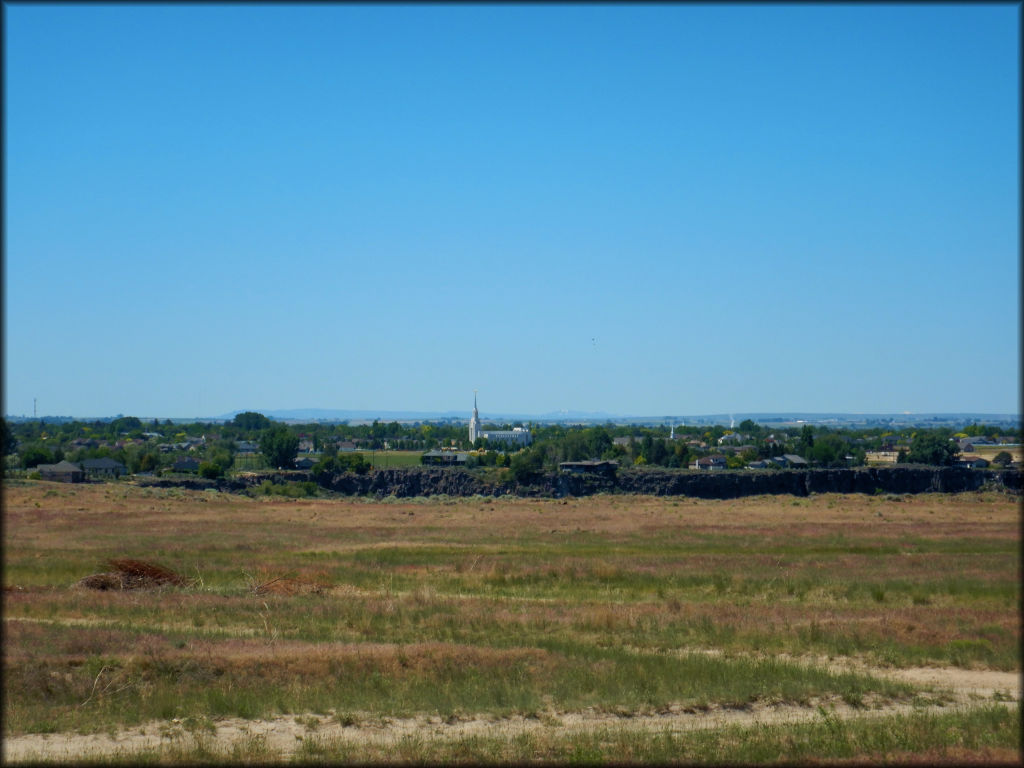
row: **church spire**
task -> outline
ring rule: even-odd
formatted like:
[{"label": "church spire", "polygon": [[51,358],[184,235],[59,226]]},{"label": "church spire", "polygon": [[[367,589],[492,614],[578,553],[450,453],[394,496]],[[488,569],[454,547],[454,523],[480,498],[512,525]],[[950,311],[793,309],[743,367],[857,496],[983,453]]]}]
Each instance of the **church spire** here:
[{"label": "church spire", "polygon": [[480,428],[478,411],[477,406],[477,390],[474,388],[474,405],[472,417],[469,426],[469,440],[471,444],[475,443],[480,433]]}]

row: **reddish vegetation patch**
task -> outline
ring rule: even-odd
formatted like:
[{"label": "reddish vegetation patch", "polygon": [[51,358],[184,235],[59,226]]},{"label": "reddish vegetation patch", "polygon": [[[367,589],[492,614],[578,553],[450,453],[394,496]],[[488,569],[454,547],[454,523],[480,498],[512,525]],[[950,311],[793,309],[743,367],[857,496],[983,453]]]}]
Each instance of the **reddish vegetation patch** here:
[{"label": "reddish vegetation patch", "polygon": [[186,586],[189,582],[174,571],[156,564],[134,559],[112,559],[107,563],[114,571],[90,575],[80,580],[78,586],[99,591],[141,589],[162,586]]}]

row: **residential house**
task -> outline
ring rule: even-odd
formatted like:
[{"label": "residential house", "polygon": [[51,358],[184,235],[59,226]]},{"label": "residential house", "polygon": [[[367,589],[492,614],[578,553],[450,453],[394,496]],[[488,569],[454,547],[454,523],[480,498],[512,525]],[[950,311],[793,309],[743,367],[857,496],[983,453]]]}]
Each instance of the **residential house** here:
[{"label": "residential house", "polygon": [[85,478],[85,473],[80,467],[66,460],[63,460],[55,464],[39,464],[36,469],[39,472],[42,479],[57,482],[82,482]]},{"label": "residential house", "polygon": [[725,455],[714,455],[712,456],[698,458],[695,462],[690,465],[690,469],[707,470],[712,470],[727,469],[727,463]]},{"label": "residential house", "polygon": [[97,479],[106,478],[116,478],[127,473],[127,469],[124,464],[108,457],[92,459],[86,459],[81,462],[81,468],[88,477]]},{"label": "residential house", "polygon": [[421,458],[421,463],[425,465],[438,466],[465,466],[467,458],[467,453],[461,452],[434,449],[423,454]]},{"label": "residential house", "polygon": [[199,467],[200,462],[193,457],[186,457],[176,460],[172,466],[172,470],[176,472],[197,472]]},{"label": "residential house", "polygon": [[779,456],[771,457],[771,460],[783,468],[806,468],[810,465],[803,457],[793,454],[784,454]]},{"label": "residential house", "polygon": [[567,461],[559,463],[559,470],[562,472],[575,474],[590,473],[609,475],[614,475],[619,465],[618,461],[610,460],[585,460],[581,461]]},{"label": "residential house", "polygon": [[971,437],[967,438],[963,438],[958,441],[958,445],[960,452],[964,453],[976,450],[976,446],[982,446],[995,445],[995,442],[985,437]]},{"label": "residential house", "polygon": [[296,469],[303,470],[309,470],[318,463],[316,459],[310,458],[309,455],[295,460],[294,465]]},{"label": "residential house", "polygon": [[967,455],[957,457],[953,463],[953,467],[970,468],[987,468],[989,465],[989,461],[977,455]]},{"label": "residential house", "polygon": [[721,446],[720,450],[724,453],[729,455],[738,454],[750,451],[755,451],[755,446],[748,444],[744,445],[734,446]]},{"label": "residential house", "polygon": [[868,464],[875,463],[889,463],[894,464],[897,462],[899,454],[895,451],[865,451],[865,460]]}]

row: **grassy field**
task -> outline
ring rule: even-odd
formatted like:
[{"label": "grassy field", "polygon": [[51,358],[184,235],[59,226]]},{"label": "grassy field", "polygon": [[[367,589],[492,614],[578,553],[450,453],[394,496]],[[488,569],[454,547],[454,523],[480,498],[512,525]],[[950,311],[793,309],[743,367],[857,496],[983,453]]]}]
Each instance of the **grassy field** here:
[{"label": "grassy field", "polygon": [[[248,498],[207,491],[13,481],[4,486],[4,736],[119,733],[167,722],[160,744],[125,754],[124,761],[274,761],[283,755],[253,736],[227,747],[203,737],[233,718],[251,722],[286,717],[306,725],[287,754],[302,760],[756,762],[849,759],[876,761],[903,754],[928,755],[928,761],[1003,760],[1020,748],[1019,712],[999,704],[1004,692],[976,694],[978,707],[961,709],[948,690],[895,674],[929,666],[978,673],[1020,673],[1019,502],[1000,495],[754,497],[730,501],[614,496],[556,500],[470,498],[397,500]],[[80,578],[106,571],[112,558],[136,558],[175,570],[189,585],[103,592],[76,586]],[[433,724],[385,746],[345,736],[396,723],[514,722],[518,718],[544,728],[508,735],[471,731],[433,739]],[[667,725],[710,713],[774,713],[804,713],[806,722],[768,726],[728,722],[689,733]],[[599,724],[581,731],[561,726],[575,717]],[[837,720],[836,709],[865,717]]]},{"label": "grassy field", "polygon": [[1024,453],[1024,449],[1020,446],[1009,446],[994,445],[990,446],[977,446],[974,450],[969,453],[980,456],[990,461],[998,454],[1004,452],[1009,453],[1014,461],[1020,462]]},{"label": "grassy field", "polygon": [[366,460],[372,463],[375,469],[380,469],[410,467],[416,467],[421,466],[421,457],[424,451],[392,451],[362,451],[363,455]]}]

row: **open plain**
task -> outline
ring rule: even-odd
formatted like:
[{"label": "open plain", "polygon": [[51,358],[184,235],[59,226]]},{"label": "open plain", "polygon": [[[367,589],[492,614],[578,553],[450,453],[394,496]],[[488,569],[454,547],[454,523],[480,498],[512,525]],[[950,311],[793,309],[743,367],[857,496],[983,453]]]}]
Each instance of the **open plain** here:
[{"label": "open plain", "polygon": [[[762,496],[723,501],[614,495],[572,499],[290,499],[140,487],[127,483],[72,485],[12,480],[4,486],[4,760],[129,762],[428,761],[799,762],[1017,762],[1020,748],[1020,500],[1000,494]],[[116,582],[117,562],[162,566],[184,583]]]}]

